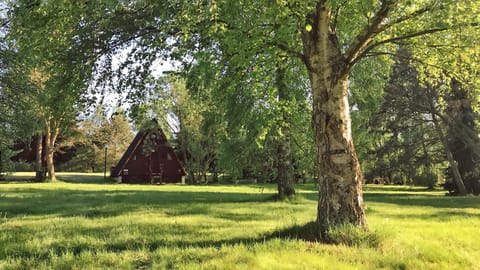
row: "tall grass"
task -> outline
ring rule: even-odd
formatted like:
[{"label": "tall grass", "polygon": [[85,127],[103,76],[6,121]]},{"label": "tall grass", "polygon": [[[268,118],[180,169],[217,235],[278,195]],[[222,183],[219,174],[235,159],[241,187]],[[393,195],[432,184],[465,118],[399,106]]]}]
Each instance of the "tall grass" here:
[{"label": "tall grass", "polygon": [[[444,197],[442,191],[428,191],[416,188],[371,186],[365,188],[366,209],[371,235],[378,236],[372,245],[349,243],[329,245],[284,235],[279,232],[300,228],[314,220],[316,212],[316,187],[309,185],[297,186],[300,195],[296,200],[278,201],[272,199],[276,189],[268,184],[262,192],[256,185],[219,185],[197,186],[165,185],[158,186],[104,183],[102,175],[59,175],[60,182],[53,183],[0,183],[0,269],[479,269],[480,239],[480,197]],[[335,239],[358,239],[350,235],[357,233],[349,228],[341,228],[331,233]]]}]

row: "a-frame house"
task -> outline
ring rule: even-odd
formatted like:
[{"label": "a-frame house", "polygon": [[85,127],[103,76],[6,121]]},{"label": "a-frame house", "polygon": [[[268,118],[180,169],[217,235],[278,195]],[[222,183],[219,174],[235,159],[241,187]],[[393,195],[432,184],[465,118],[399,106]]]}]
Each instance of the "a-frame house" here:
[{"label": "a-frame house", "polygon": [[134,139],[116,166],[112,168],[110,177],[119,179],[123,183],[179,183],[184,181],[185,171],[178,159],[173,149],[169,144],[163,131],[157,124],[155,128],[149,128],[138,132]]}]

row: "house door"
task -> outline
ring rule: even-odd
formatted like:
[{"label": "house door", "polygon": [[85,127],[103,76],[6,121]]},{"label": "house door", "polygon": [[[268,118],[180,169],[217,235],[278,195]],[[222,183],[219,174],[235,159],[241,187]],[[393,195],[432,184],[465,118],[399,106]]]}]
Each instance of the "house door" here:
[{"label": "house door", "polygon": [[158,151],[159,152],[155,152],[152,156],[152,162],[151,166],[152,170],[152,174],[153,182],[156,183],[162,183],[163,181],[164,165],[163,161],[161,157],[162,153]]}]

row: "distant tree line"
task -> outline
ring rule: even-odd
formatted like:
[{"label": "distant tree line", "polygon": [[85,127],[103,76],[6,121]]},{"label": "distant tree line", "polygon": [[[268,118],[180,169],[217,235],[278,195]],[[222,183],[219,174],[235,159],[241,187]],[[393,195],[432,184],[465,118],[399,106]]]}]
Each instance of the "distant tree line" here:
[{"label": "distant tree line", "polygon": [[[480,194],[480,173],[478,165],[480,161],[479,113],[475,111],[478,106],[478,98],[466,90],[458,80],[443,78],[437,81],[421,81],[419,73],[412,63],[413,59],[411,53],[406,49],[399,49],[398,54],[398,59],[393,65],[390,78],[384,85],[382,98],[376,100],[377,104],[369,119],[364,119],[365,128],[356,132],[361,136],[367,132],[369,137],[357,144],[361,149],[364,171],[367,181],[372,182],[376,179],[380,178],[387,183],[404,183],[432,187],[441,182],[451,194]],[[356,111],[359,116],[368,112]]]}]

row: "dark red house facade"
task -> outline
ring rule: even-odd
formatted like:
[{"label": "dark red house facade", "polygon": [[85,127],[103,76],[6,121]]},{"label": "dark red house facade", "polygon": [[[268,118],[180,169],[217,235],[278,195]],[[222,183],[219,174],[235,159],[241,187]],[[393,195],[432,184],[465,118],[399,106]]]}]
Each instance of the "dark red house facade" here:
[{"label": "dark red house facade", "polygon": [[158,128],[141,131],[137,134],[128,148],[116,166],[111,171],[111,177],[118,179],[123,183],[179,183],[183,181],[185,175],[185,171],[178,159],[173,149],[169,144],[163,131],[158,126]]}]

